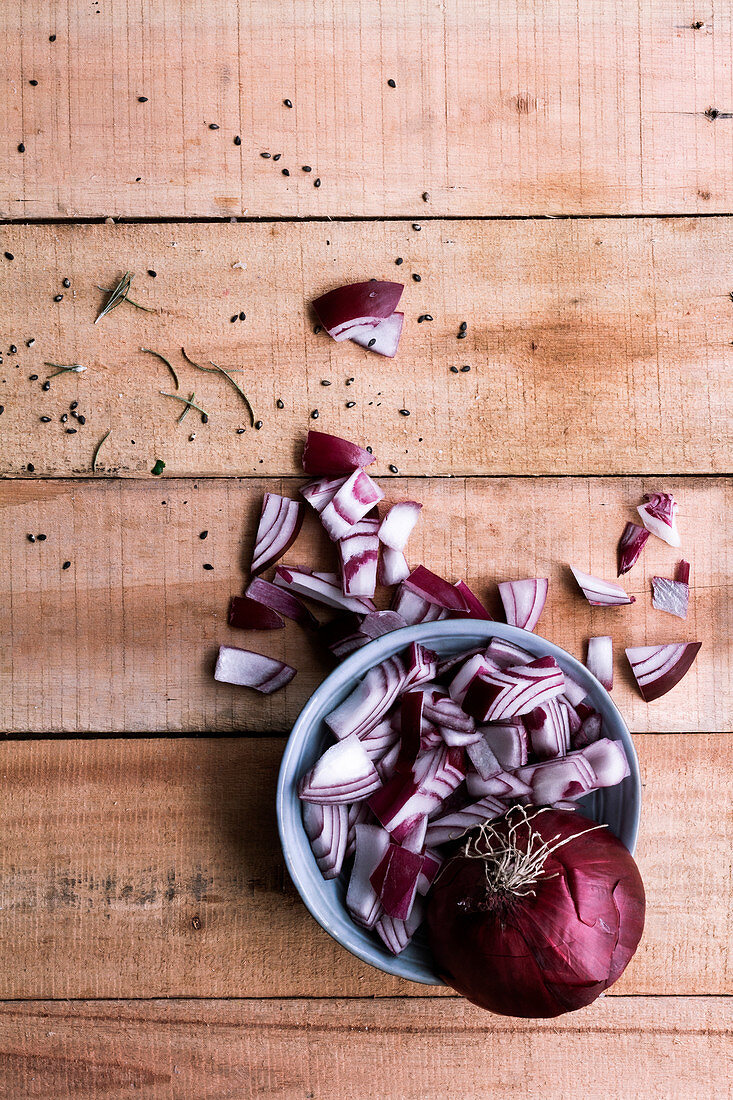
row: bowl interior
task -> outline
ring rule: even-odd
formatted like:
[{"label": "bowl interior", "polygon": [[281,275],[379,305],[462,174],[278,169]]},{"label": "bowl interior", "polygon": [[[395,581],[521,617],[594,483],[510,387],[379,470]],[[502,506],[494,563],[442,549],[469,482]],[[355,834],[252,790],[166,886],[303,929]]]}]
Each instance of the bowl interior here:
[{"label": "bowl interior", "polygon": [[635,848],[640,814],[640,782],[638,762],[629,731],[607,692],[582,664],[558,647],[536,635],[504,624],[474,620],[446,620],[401,629],[376,639],[343,661],[315,691],[298,717],[285,748],[278,781],[277,798],[278,827],[288,871],[307,908],[322,927],[342,945],[358,957],[387,972],[425,984],[443,984],[432,969],[432,959],[425,939],[420,930],[401,955],[393,957],[375,934],[354,924],[345,909],[346,875],[326,882],[320,874],[302,823],[301,806],[296,789],[298,780],[333,740],[323,718],[346,697],[369,668],[416,641],[444,655],[486,645],[493,636],[516,643],[537,656],[550,655],[587,689],[590,702],[602,714],[604,736],[622,741],[632,773],[618,786],[593,793],[578,802],[586,816],[606,824],[633,854]]}]

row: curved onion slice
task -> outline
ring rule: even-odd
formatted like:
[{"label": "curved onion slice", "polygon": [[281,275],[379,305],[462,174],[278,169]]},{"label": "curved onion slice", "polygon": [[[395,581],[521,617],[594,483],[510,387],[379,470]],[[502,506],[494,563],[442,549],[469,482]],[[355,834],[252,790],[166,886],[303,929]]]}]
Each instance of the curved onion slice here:
[{"label": "curved onion slice", "polygon": [[374,925],[375,930],[393,955],[398,955],[407,947],[424,917],[424,909],[421,898],[416,898],[409,917],[406,922],[389,917],[386,913],[382,913]]},{"label": "curved onion slice", "polygon": [[369,598],[349,597],[343,595],[338,574],[313,572],[307,569],[277,566],[274,584],[296,594],[333,608],[340,610],[352,611],[358,614],[367,614],[376,610],[374,603]]},{"label": "curved onion slice", "polygon": [[[423,866],[418,881],[418,894],[427,895],[431,885],[444,861],[443,857],[437,852],[427,848],[424,853],[424,859]],[[418,899],[416,899],[416,906]]]},{"label": "curved onion slice", "polygon": [[348,475],[334,478],[323,477],[301,488],[300,493],[316,511],[320,514],[326,506],[332,500],[336,493],[344,484]]},{"label": "curved onion slice", "polygon": [[589,637],[587,649],[586,667],[600,682],[606,690],[611,691],[613,684],[613,657],[612,638],[608,636]]},{"label": "curved onion slice", "polygon": [[443,619],[448,617],[449,611],[435,603],[431,603],[407,588],[403,580],[394,594],[391,608],[403,617],[407,625],[415,625],[419,623],[429,622]]},{"label": "curved onion slice", "polygon": [[390,586],[398,584],[405,580],[410,574],[410,568],[402,551],[392,549],[382,545],[378,569],[378,577],[379,583],[385,586]]},{"label": "curved onion slice", "polygon": [[320,513],[323,526],[331,539],[337,541],[349,533],[355,523],[364,518],[374,504],[383,498],[384,494],[372,479],[361,469],[357,469],[342,485]]},{"label": "curved onion slice", "polygon": [[655,576],[652,577],[653,595],[652,604],[655,609],[666,611],[685,620],[687,615],[689,596],[689,588],[687,583],[680,581]]},{"label": "curved onion slice", "polygon": [[511,642],[498,638],[494,638],[485,651],[484,656],[500,668],[505,669],[509,667],[530,663],[534,659],[532,654]]},{"label": "curved onion slice", "polygon": [[476,676],[470,683],[463,702],[463,709],[479,722],[500,721],[523,715],[563,693],[564,687],[564,674],[552,657],[544,657],[525,665],[502,670],[494,666]]},{"label": "curved onion slice", "polygon": [[263,571],[284,555],[296,539],[301,527],[303,518],[303,507],[299,502],[267,492],[264,497],[261,516],[256,537],[251,570],[255,575]]},{"label": "curved onion slice", "polygon": [[466,777],[466,788],[469,795],[475,798],[480,798],[487,795],[507,799],[529,795],[531,791],[529,784],[512,772],[502,771],[497,775],[485,780],[475,773],[469,773]]},{"label": "curved onion slice", "polygon": [[357,736],[351,734],[327,749],[308,772],[299,780],[298,793],[301,800],[326,804],[362,801],[381,787],[381,781],[371,760]]},{"label": "curved onion slice", "polygon": [[353,855],[356,842],[356,826],[363,824],[374,824],[374,819],[366,801],[349,804],[347,808],[348,812],[348,817],[347,821],[348,827],[346,847],[344,858],[346,859]]},{"label": "curved onion slice", "polygon": [[531,799],[534,805],[549,805],[560,800],[574,800],[595,789],[600,785],[591,765],[579,751],[564,757],[546,761],[520,769],[519,777],[530,784],[532,791]]},{"label": "curved onion slice", "polygon": [[451,812],[436,818],[428,823],[425,841],[429,846],[438,846],[461,837],[469,830],[475,827],[506,813],[507,805],[490,795],[486,795],[481,800],[465,806],[461,809]]},{"label": "curved onion slice", "polygon": [[641,694],[645,701],[650,702],[669,692],[682,679],[693,663],[701,647],[700,641],[690,643],[664,644],[653,646],[630,647],[625,651]]},{"label": "curved onion slice", "polygon": [[390,844],[389,834],[379,826],[359,823],[355,827],[355,856],[346,896],[346,906],[351,916],[357,923],[366,928],[372,928],[382,912],[382,905],[378,895],[371,884],[370,878],[380,864]]},{"label": "curved onion slice", "polygon": [[484,620],[493,621],[493,617],[483,605],[466,583],[461,579],[453,585],[458,591],[464,603],[465,609],[464,613],[467,618],[473,618]]},{"label": "curved onion slice", "polygon": [[372,454],[359,446],[343,438],[326,433],[310,430],[307,435],[302,458],[302,465],[306,474],[313,476],[325,476],[331,478],[341,475],[349,475],[355,470],[372,464],[375,460]]},{"label": "curved onion slice", "polygon": [[317,620],[310,611],[294,596],[282,588],[260,578],[256,578],[250,583],[245,591],[245,595],[250,599],[298,623],[302,626],[309,629],[317,629],[319,625]]},{"label": "curved onion slice", "polygon": [[690,563],[683,559],[678,562],[675,579],[679,582],[689,586],[690,572]]},{"label": "curved onion slice", "polygon": [[349,334],[349,339],[356,344],[378,354],[388,357],[394,357],[397,351],[404,323],[404,313],[395,311],[390,317],[383,320],[375,327],[368,325],[352,329]]},{"label": "curved onion slice", "polygon": [[353,525],[347,534],[342,537],[337,544],[339,555],[343,591],[346,596],[373,597],[375,592],[377,579],[377,564],[379,552],[379,543],[377,535],[379,519],[364,518]]},{"label": "curved onion slice", "polygon": [[290,682],[296,674],[296,670],[283,662],[251,651],[234,647],[220,646],[214,676],[217,681],[234,685],[250,687],[264,694],[271,694]]},{"label": "curved onion slice", "polygon": [[651,533],[656,535],[671,546],[677,547],[681,544],[676,522],[676,515],[678,507],[671,494],[665,493],[645,494],[645,502],[637,508],[644,525]]},{"label": "curved onion slice", "polygon": [[362,632],[371,639],[376,638],[406,626],[404,619],[394,611],[388,610],[371,612],[364,619],[361,625]]},{"label": "curved onion slice", "polygon": [[394,504],[388,511],[379,528],[379,539],[386,546],[394,550],[403,551],[410,535],[420,515],[422,504],[414,501],[404,501]]},{"label": "curved onion slice", "polygon": [[507,624],[532,631],[537,623],[546,601],[548,589],[548,578],[535,578],[513,581],[501,582],[498,586],[505,612]]},{"label": "curved onion slice", "polygon": [[608,582],[569,566],[578,584],[591,606],[616,606],[635,602],[635,597],[629,595],[618,585],[613,582]]},{"label": "curved onion slice", "polygon": [[362,735],[369,732],[376,727],[387,712],[404,684],[405,676],[405,669],[400,659],[394,655],[370,669],[345,700],[325,717],[325,722],[338,739],[342,739],[352,733]]},{"label": "curved onion slice", "polygon": [[415,568],[404,582],[404,587],[429,603],[435,604],[449,611],[464,613],[467,608],[460,592],[451,584],[420,564]]},{"label": "curved onion slice", "polygon": [[567,711],[556,699],[551,699],[542,706],[534,709],[524,719],[534,754],[541,759],[557,758],[566,755],[570,748],[570,729]]},{"label": "curved onion slice", "polygon": [[348,813],[345,805],[327,805],[303,802],[303,823],[319,868],[325,880],[335,878],[340,874],[345,854],[348,830]]},{"label": "curved onion slice", "polygon": [[314,301],[313,306],[323,326],[333,339],[339,341],[350,338],[354,329],[366,326],[374,327],[394,313],[404,288],[403,284],[385,281],[372,280],[367,282],[349,284],[331,290]]},{"label": "curved onion slice", "polygon": [[437,654],[431,650],[416,642],[412,642],[408,647],[405,653],[405,663],[406,675],[403,690],[412,689],[418,686],[427,684],[434,679],[437,671]]},{"label": "curved onion slice", "polygon": [[479,653],[472,656],[464,662],[460,669],[449,684],[450,697],[460,705],[463,701],[469,686],[474,677],[480,673],[490,671],[491,665],[484,655]]},{"label": "curved onion slice", "polygon": [[649,537],[649,531],[632,522],[627,522],[618,544],[617,552],[618,562],[618,577],[626,573],[635,565],[644,548]]},{"label": "curved onion slice", "polygon": [[280,629],[284,627],[284,622],[276,611],[246,596],[231,596],[228,615],[228,622],[230,626],[239,629],[252,629],[263,630]]}]

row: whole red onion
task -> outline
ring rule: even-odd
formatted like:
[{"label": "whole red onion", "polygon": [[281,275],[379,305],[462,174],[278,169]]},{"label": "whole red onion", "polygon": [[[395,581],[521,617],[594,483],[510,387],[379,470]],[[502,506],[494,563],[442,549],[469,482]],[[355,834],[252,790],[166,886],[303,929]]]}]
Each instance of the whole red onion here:
[{"label": "whole red onion", "polygon": [[431,948],[441,977],[470,1001],[495,1013],[526,1018],[551,1017],[589,1005],[620,976],[636,950],[644,928],[645,890],[634,858],[606,826],[601,827],[574,811],[514,807],[502,818],[486,824],[470,836],[460,854],[446,862],[431,889],[426,915]]}]

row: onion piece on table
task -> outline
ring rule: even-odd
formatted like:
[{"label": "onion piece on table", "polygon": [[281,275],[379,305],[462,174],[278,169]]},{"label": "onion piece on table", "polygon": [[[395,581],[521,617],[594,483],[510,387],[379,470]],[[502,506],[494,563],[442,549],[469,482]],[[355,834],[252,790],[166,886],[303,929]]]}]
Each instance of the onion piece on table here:
[{"label": "onion piece on table", "polygon": [[448,617],[448,611],[437,604],[429,602],[414,592],[408,589],[403,581],[397,589],[393,597],[392,609],[403,617],[407,625],[414,625],[421,623],[440,620]]},{"label": "onion piece on table", "polygon": [[614,606],[635,603],[635,597],[629,595],[618,585],[613,582],[608,582],[579,570],[574,567],[570,566],[572,572],[578,584],[591,606]]},{"label": "onion piece on table", "polygon": [[521,580],[501,582],[498,586],[505,613],[507,624],[532,631],[536,625],[546,602],[549,582],[547,578],[534,578]]},{"label": "onion piece on table", "polygon": [[404,619],[394,611],[387,610],[372,612],[366,615],[361,625],[362,632],[371,639],[379,637],[406,626]]},{"label": "onion piece on table", "polygon": [[319,625],[318,621],[304,604],[289,592],[261,578],[255,578],[247,587],[245,594],[248,598],[296,622],[307,629],[317,630]]},{"label": "onion piece on table", "polygon": [[618,564],[618,576],[627,573],[637,561],[643,550],[649,537],[649,531],[635,523],[627,522],[620,539],[617,550]]},{"label": "onion piece on table", "polygon": [[466,604],[460,592],[454,586],[420,564],[413,570],[408,578],[403,582],[406,589],[428,602],[450,611],[464,613],[466,609]]},{"label": "onion piece on table", "polygon": [[262,572],[285,554],[297,537],[303,520],[303,507],[299,502],[267,492],[264,497],[261,515],[256,537],[251,570],[253,575]]},{"label": "onion piece on table", "polygon": [[388,586],[399,584],[410,575],[410,569],[403,552],[382,545],[378,569],[378,578],[381,585]]},{"label": "onion piece on table", "polygon": [[361,469],[357,469],[342,485],[320,513],[321,523],[331,539],[337,541],[349,533],[355,523],[364,518],[374,504],[383,498],[384,494],[372,479]]},{"label": "onion piece on table", "polygon": [[379,519],[363,518],[354,524],[349,531],[337,542],[343,591],[346,596],[373,597],[376,589],[377,577],[377,564],[379,552],[379,541],[377,535]]},{"label": "onion piece on table", "polygon": [[319,515],[347,480],[348,475],[334,478],[324,477],[312,482],[301,488],[300,493]]},{"label": "onion piece on table", "polygon": [[343,438],[326,433],[310,430],[307,435],[302,458],[302,466],[307,475],[320,477],[333,478],[342,475],[348,476],[355,470],[372,464],[375,460],[372,454],[359,446]]},{"label": "onion piece on table", "polygon": [[280,629],[284,627],[284,621],[276,611],[246,596],[231,596],[228,615],[228,622],[230,626],[239,629],[248,629],[263,630]]},{"label": "onion piece on table", "polygon": [[676,514],[679,506],[670,493],[663,493],[645,494],[645,503],[637,507],[645,528],[673,547],[677,547],[681,544],[676,522]]},{"label": "onion piece on table", "polygon": [[345,854],[348,829],[348,813],[345,805],[333,805],[303,802],[303,820],[305,831],[310,841],[313,852],[324,879],[336,878],[340,873]]},{"label": "onion piece on table", "polygon": [[687,615],[689,598],[689,585],[684,582],[655,576],[652,577],[653,595],[652,604],[655,609],[665,611],[682,619],[686,619]]},{"label": "onion piece on table", "polygon": [[346,804],[364,800],[381,787],[381,781],[369,756],[357,736],[352,734],[328,748],[305,775],[301,777],[298,786],[298,795],[302,801],[318,802],[323,804],[338,803]]},{"label": "onion piece on table", "polygon": [[588,639],[587,648],[586,667],[599,681],[606,690],[611,691],[613,686],[613,645],[611,636],[596,636]]},{"label": "onion piece on table", "polygon": [[295,594],[308,598],[324,605],[340,610],[352,611],[364,615],[376,610],[374,603],[369,598],[343,596],[340,581],[337,574],[314,572],[302,567],[298,568],[282,566],[277,566],[274,584]]},{"label": "onion piece on table", "polygon": [[453,585],[459,592],[465,607],[464,613],[466,617],[482,620],[493,621],[493,617],[464,581],[460,580]]},{"label": "onion piece on table", "polygon": [[403,551],[411,533],[420,515],[422,504],[414,501],[405,501],[394,504],[388,511],[379,528],[379,539],[385,546],[398,551]]},{"label": "onion piece on table", "polygon": [[651,702],[670,691],[685,675],[694,661],[701,647],[701,642],[691,642],[632,647],[625,651],[641,694],[646,702]]},{"label": "onion piece on table", "polygon": [[349,284],[331,290],[314,301],[313,306],[322,325],[335,341],[350,339],[353,330],[369,326],[373,328],[394,313],[404,288],[403,284],[392,282],[372,280],[368,282]]},{"label": "onion piece on table", "polygon": [[250,687],[264,694],[271,694],[290,682],[296,674],[296,670],[283,662],[245,649],[220,645],[214,677],[217,681],[234,685]]},{"label": "onion piece on table", "polygon": [[356,344],[380,355],[391,358],[396,355],[404,324],[404,313],[396,311],[391,316],[381,321],[375,326],[367,325],[351,329],[349,333],[349,339]]}]

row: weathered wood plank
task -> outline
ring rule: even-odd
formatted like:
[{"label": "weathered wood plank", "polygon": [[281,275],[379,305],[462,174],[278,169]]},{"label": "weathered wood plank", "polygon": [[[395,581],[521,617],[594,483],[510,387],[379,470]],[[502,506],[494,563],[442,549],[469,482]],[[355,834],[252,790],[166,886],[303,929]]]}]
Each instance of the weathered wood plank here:
[{"label": "weathered wood plank", "polygon": [[[733,192],[733,126],[732,13],[727,5],[697,13],[668,0],[640,6],[633,0],[608,5],[552,0],[539,4],[415,0],[383,6],[364,0],[297,0],[291,5],[210,0],[195,5],[159,0],[97,12],[95,6],[57,0],[49,5],[3,4],[1,29],[6,41],[0,116],[3,172],[0,215],[14,217],[115,215],[172,216],[286,215],[483,214],[730,211]],[[260,158],[264,151],[283,154],[279,162]]]},{"label": "weathered wood plank", "polygon": [[730,1021],[726,999],[709,997],[632,998],[616,997],[555,1021],[528,1021],[493,1017],[462,1001],[441,1002],[434,999],[245,1001],[39,1002],[0,1005],[0,1094],[18,1100],[52,1096],[56,1100],[123,1100],[143,1095],[149,1100],[196,1097],[200,1100],[252,1100],[263,1096],[299,1100],[303,1097],[392,1100],[482,1100],[489,1093],[496,1100],[508,1100],[518,1095],[563,1100],[572,1095],[619,1100],[686,1100],[691,1096],[730,1096]]},{"label": "weathered wood plank", "polygon": [[[100,472],[147,477],[156,457],[178,475],[298,473],[298,443],[317,408],[319,427],[372,444],[383,472],[392,463],[404,474],[588,474],[729,472],[733,463],[730,424],[733,308],[729,298],[733,219],[426,223],[418,234],[407,222],[280,225],[5,226],[0,241],[16,258],[0,264],[5,336],[0,377],[0,474],[26,475],[29,462],[39,475],[89,474],[94,447],[107,428],[113,431],[98,460]],[[331,286],[372,276],[405,279],[406,332],[395,361],[314,333],[308,302]],[[169,356],[180,373],[182,394],[195,390],[211,421],[204,427],[195,413],[178,426],[179,404],[159,394],[174,384],[165,366],[139,350],[145,346]],[[94,326],[103,297],[95,285],[111,286],[127,268],[138,271],[133,296],[158,314],[144,313],[124,305]],[[253,432],[240,397],[225,382],[183,364],[181,345],[197,360],[244,370],[239,377],[264,426]],[[87,373],[56,378],[48,394],[41,391],[47,362],[85,364]],[[58,423],[72,399],[77,399],[87,424]],[[455,339],[463,319],[469,324],[467,339]],[[242,310],[247,320],[229,323]],[[435,321],[417,324],[425,312]]]},{"label": "weathered wood plank", "polygon": [[[277,632],[236,632],[225,624],[229,597],[243,589],[264,490],[297,494],[298,480],[153,480],[143,481],[0,481],[0,506],[5,534],[0,549],[0,729],[10,733],[92,733],[282,731],[289,728],[309,695],[331,666],[314,641],[292,622]],[[391,499],[418,499],[425,505],[409,545],[410,559],[454,579],[464,576],[500,615],[494,582],[520,576],[550,576],[550,596],[539,625],[540,633],[582,659],[589,635],[612,633],[616,650],[615,699],[632,730],[658,732],[731,730],[731,662],[730,539],[723,518],[731,514],[731,484],[722,479],[393,479],[383,481]],[[612,579],[618,536],[646,490],[665,487],[679,499],[683,552],[692,563],[692,597],[686,622],[651,608],[651,575],[671,576],[680,553],[652,537],[637,567],[623,580],[638,602],[621,609],[592,609],[582,596],[565,563]],[[691,671],[676,691],[648,706],[637,694],[623,652],[623,646],[680,640],[701,640],[704,645]],[[223,643],[253,648],[292,663],[299,672],[287,688],[271,697],[213,682],[212,672],[217,646]],[[312,513],[286,560],[336,569],[335,552]],[[27,533],[46,534],[47,540],[30,544]]]},{"label": "weathered wood plank", "polygon": [[[424,995],[426,988],[386,976],[351,957],[313,922],[289,881],[281,857],[274,816],[275,783],[283,742],[275,739],[141,740],[5,743],[0,749],[5,797],[0,805],[3,842],[0,851],[0,997],[295,996]],[[643,777],[643,820],[637,856],[647,890],[648,918],[642,946],[613,992],[641,994],[709,994],[730,992],[733,924],[729,902],[732,842],[730,816],[720,813],[727,796],[725,762],[733,749],[730,735],[709,736],[641,736],[636,739]]]}]

